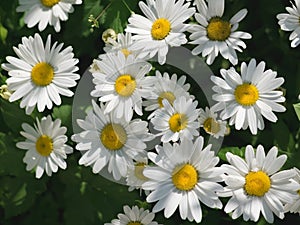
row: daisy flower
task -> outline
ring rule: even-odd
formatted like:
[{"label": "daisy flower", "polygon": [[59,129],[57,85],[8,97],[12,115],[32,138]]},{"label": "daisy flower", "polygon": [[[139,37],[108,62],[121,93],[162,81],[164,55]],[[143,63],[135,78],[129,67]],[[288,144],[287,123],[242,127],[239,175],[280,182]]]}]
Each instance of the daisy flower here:
[{"label": "daisy flower", "polygon": [[78,59],[74,58],[73,50],[70,46],[61,51],[63,44],[57,45],[56,41],[51,48],[51,35],[48,36],[45,46],[39,34],[35,34],[34,37],[22,37],[22,44],[19,44],[18,48],[14,47],[14,50],[18,57],[7,56],[6,59],[9,63],[2,64],[2,68],[8,71],[9,78],[7,80],[8,88],[13,92],[9,100],[11,102],[21,99],[20,107],[22,108],[26,107],[26,113],[30,115],[36,105],[39,112],[44,111],[46,106],[49,110],[53,107],[53,103],[60,106],[61,102],[60,95],[71,97],[74,93],[68,88],[76,86],[76,81],[81,77],[74,72],[78,71],[78,67],[74,66],[78,63]]},{"label": "daisy flower", "polygon": [[300,16],[300,0],[294,0],[295,4],[294,5],[291,1],[292,7],[286,7],[286,11],[287,9],[288,13],[281,13],[277,15],[278,23],[283,31],[292,31],[292,32],[289,37],[289,39],[291,42],[291,47],[293,48],[297,47],[300,43],[300,22],[299,24]]},{"label": "daisy flower", "polygon": [[207,133],[211,135],[216,138],[222,137],[225,135],[226,131],[226,121],[218,120],[217,119],[217,114],[215,113],[207,107],[206,106],[205,111],[202,109],[200,109],[199,118],[200,127],[202,127],[205,131]]},{"label": "daisy flower", "polygon": [[127,33],[123,34],[124,33],[118,33],[117,38],[117,40],[111,39],[113,38],[108,38],[108,42],[107,40],[105,47],[102,49],[107,53],[99,55],[99,58],[103,58],[102,59],[106,57],[106,55],[112,53],[117,54],[118,51],[121,51],[125,56],[126,57],[131,54],[136,55],[138,54],[138,52],[131,49],[133,42],[131,33]]},{"label": "daisy flower", "polygon": [[36,122],[33,127],[26,123],[21,124],[24,131],[19,132],[27,139],[24,141],[17,143],[17,147],[21,149],[27,150],[22,162],[26,163],[26,170],[29,171],[35,169],[36,178],[41,178],[45,171],[48,176],[50,176],[58,171],[58,168],[66,169],[67,165],[64,160],[67,158],[67,154],[73,153],[73,148],[65,144],[68,139],[66,135],[67,127],[61,127],[61,120],[57,119],[53,122],[50,115],[46,116],[48,117],[43,117],[40,121],[37,117]]},{"label": "daisy flower", "polygon": [[103,225],[159,225],[157,222],[153,221],[155,215],[154,213],[144,209],[145,208],[139,208],[138,206],[134,206],[131,208],[127,205],[126,204],[123,208],[125,214],[122,213],[118,214],[118,219],[114,219],[110,222],[112,223],[106,223]]},{"label": "daisy flower", "polygon": [[294,168],[296,174],[294,178],[293,178],[299,185],[299,189],[297,189],[297,196],[293,201],[292,203],[289,203],[284,206],[285,212],[298,213],[299,213],[300,216],[300,170],[298,168]]},{"label": "daisy flower", "polygon": [[95,59],[93,59],[93,61],[91,65],[90,64],[89,72],[93,74],[94,73],[96,73],[101,72],[101,68],[100,67],[99,62],[101,62],[101,60]]},{"label": "daisy flower", "polygon": [[73,4],[82,4],[82,0],[19,0],[19,5],[16,10],[18,12],[25,12],[24,20],[28,27],[31,28],[38,24],[39,31],[43,31],[48,25],[53,26],[56,32],[59,32],[61,29],[60,21],[64,21],[68,20],[68,13],[72,13],[74,11]]},{"label": "daisy flower", "polygon": [[174,47],[178,47],[188,42],[184,33],[187,29],[188,25],[183,23],[194,14],[195,10],[194,8],[189,8],[190,3],[184,3],[184,0],[174,1],[176,0],[156,0],[154,1],[147,1],[147,6],[144,2],[140,1],[139,6],[141,10],[146,16],[146,17],[136,14],[132,14],[130,18],[128,19],[129,23],[125,31],[136,35],[131,38],[135,41],[132,47],[133,50],[140,50],[142,53],[138,56],[143,57],[147,56],[151,58],[158,53],[158,61],[160,64],[164,64],[166,60],[166,55],[167,55],[169,46]]},{"label": "daisy flower", "polygon": [[176,143],[172,145],[169,143],[165,143],[161,146],[157,145],[156,150],[158,154],[152,152],[147,154],[149,158],[156,166],[144,168],[144,175],[150,179],[143,184],[143,189],[152,191],[145,200],[150,203],[158,201],[153,208],[153,212],[157,212],[164,209],[164,217],[169,218],[179,206],[180,215],[182,219],[194,220],[198,223],[202,221],[202,214],[201,203],[212,208],[222,208],[222,204],[218,197],[216,192],[220,191],[224,188],[218,182],[222,181],[221,175],[222,171],[216,166],[219,162],[219,158],[215,156],[213,151],[210,150],[211,144],[203,149],[204,142],[203,137],[199,136],[194,142],[184,138],[180,144]]},{"label": "daisy flower", "polygon": [[278,172],[287,160],[287,155],[282,155],[277,157],[278,151],[277,147],[271,147],[266,156],[263,146],[260,144],[255,152],[251,145],[247,145],[245,152],[245,159],[231,153],[230,152],[226,153],[226,157],[230,165],[224,163],[221,167],[224,172],[224,179],[226,186],[223,193],[221,191],[219,194],[224,197],[231,197],[227,203],[224,209],[226,213],[232,213],[232,218],[235,219],[243,215],[243,219],[246,221],[251,220],[257,222],[261,212],[268,223],[273,223],[274,219],[273,213],[281,219],[284,219],[284,203],[291,203],[295,198],[295,192],[300,185],[291,179],[295,176],[294,170],[286,170]]},{"label": "daisy flower", "polygon": [[248,67],[244,61],[241,65],[241,75],[238,74],[232,66],[229,70],[221,69],[220,72],[223,78],[224,79],[212,75],[211,80],[217,85],[212,87],[216,93],[212,97],[217,103],[211,108],[216,112],[222,110],[220,114],[221,119],[224,120],[230,118],[229,125],[235,124],[235,129],[240,130],[241,128],[245,129],[249,126],[252,134],[257,134],[257,129],[264,130],[264,124],[263,117],[273,122],[277,122],[277,118],[273,111],[278,112],[285,112],[285,107],[280,104],[285,101],[282,91],[277,90],[284,82],[284,78],[276,78],[277,73],[269,69],[265,71],[265,62],[261,62],[257,65],[255,59],[251,59]]},{"label": "daisy flower", "polygon": [[130,121],[133,115],[134,110],[138,115],[142,115],[142,97],[146,98],[150,96],[152,92],[145,76],[152,68],[151,64],[137,59],[132,55],[125,56],[120,50],[117,55],[113,54],[108,54],[106,59],[98,62],[98,66],[101,68],[101,72],[93,73],[95,88],[90,94],[94,97],[100,97],[99,102],[107,102],[107,106],[104,113],[109,113],[113,111],[115,117],[119,118],[124,117],[126,121]]},{"label": "daisy flower", "polygon": [[192,33],[189,38],[193,41],[189,43],[192,44],[199,45],[192,50],[192,54],[197,55],[201,53],[203,57],[207,57],[207,64],[211,65],[220,52],[223,58],[228,59],[235,66],[238,62],[236,51],[243,52],[242,48],[246,49],[246,44],[240,39],[250,39],[251,35],[247,32],[237,31],[240,21],[245,17],[247,13],[247,9],[242,9],[237,13],[228,21],[222,18],[224,11],[224,0],[209,0],[207,5],[204,0],[197,0],[196,2],[198,13],[195,13],[195,19],[199,23],[192,26],[189,30]]},{"label": "daisy flower", "polygon": [[136,189],[140,189],[141,192],[142,184],[149,179],[143,175],[144,168],[148,167],[148,158],[146,157],[141,157],[135,161],[134,163],[135,164],[128,167],[128,173],[126,177],[126,184],[129,186],[128,190],[131,191],[135,190]]},{"label": "daisy flower", "polygon": [[163,104],[163,108],[158,109],[154,112],[154,116],[151,120],[155,130],[160,131],[155,135],[160,136],[162,135],[161,140],[163,142],[167,142],[171,141],[175,142],[185,137],[192,140],[194,136],[200,135],[197,129],[201,126],[197,121],[199,114],[199,109],[196,109],[198,102],[191,99],[187,99],[183,96],[173,101],[173,106],[165,98],[162,102]]},{"label": "daisy flower", "polygon": [[[188,91],[190,87],[190,84],[186,83],[185,84],[186,78],[186,76],[182,75],[178,80],[176,73],[171,76],[166,72],[163,73],[163,75],[159,72],[161,71],[156,71],[156,76],[150,77],[153,81],[153,86],[152,88],[153,92],[150,98],[144,101],[142,105],[146,106],[145,109],[147,111],[153,111],[155,110],[163,107],[162,101],[165,99],[172,105],[173,105],[174,100],[180,97],[181,96],[185,96],[187,100],[188,99],[190,98],[194,99],[194,96],[191,96]],[[153,114],[148,117],[148,118],[152,118]]]},{"label": "daisy flower", "polygon": [[76,149],[82,152],[82,156],[79,161],[79,165],[92,166],[93,173],[99,173],[106,165],[109,173],[112,173],[114,179],[119,181],[122,177],[126,177],[128,170],[128,166],[133,165],[133,159],[146,154],[146,141],[152,140],[152,135],[148,133],[148,128],[147,130],[148,122],[137,119],[127,122],[122,118],[119,119],[114,117],[110,114],[104,114],[105,107],[102,103],[100,108],[94,101],[92,101],[93,109],[89,111],[84,121],[78,118],[77,123],[83,130],[83,131],[72,136],[72,141],[77,142]]}]

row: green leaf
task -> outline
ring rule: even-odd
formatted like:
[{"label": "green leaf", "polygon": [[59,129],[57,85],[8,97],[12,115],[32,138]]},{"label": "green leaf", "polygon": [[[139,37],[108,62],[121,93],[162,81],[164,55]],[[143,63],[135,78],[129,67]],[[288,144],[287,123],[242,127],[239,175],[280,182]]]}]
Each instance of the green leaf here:
[{"label": "green leaf", "polygon": [[27,123],[31,124],[33,123],[33,119],[29,116],[25,114],[25,110],[20,108],[18,104],[16,103],[11,103],[5,100],[1,99],[0,100],[0,112],[2,113],[3,119],[5,123],[10,130],[16,134],[19,134],[20,130],[21,132],[21,127],[22,123]]},{"label": "green leaf", "polygon": [[52,115],[54,119],[60,119],[62,122],[62,124],[68,127],[71,127],[72,121],[72,107],[69,105],[63,105],[59,107],[55,107],[54,106]]},{"label": "green leaf", "polygon": [[8,31],[2,24],[1,22],[0,25],[0,39],[4,45],[6,43],[6,39],[7,37]]},{"label": "green leaf", "polygon": [[226,154],[228,152],[230,152],[235,155],[242,157],[244,157],[244,155],[245,147],[241,148],[235,147],[224,147],[226,148],[221,148],[221,149],[218,153],[219,158],[224,161],[227,161]]},{"label": "green leaf", "polygon": [[278,146],[285,151],[287,150],[290,138],[289,139],[290,133],[290,131],[288,127],[283,121],[284,120],[278,120],[276,123],[271,125],[272,129],[272,132],[274,136],[274,141],[276,145],[280,145]]},{"label": "green leaf", "polygon": [[300,121],[300,103],[296,103],[298,104],[293,104],[293,106],[294,108],[299,121]]}]

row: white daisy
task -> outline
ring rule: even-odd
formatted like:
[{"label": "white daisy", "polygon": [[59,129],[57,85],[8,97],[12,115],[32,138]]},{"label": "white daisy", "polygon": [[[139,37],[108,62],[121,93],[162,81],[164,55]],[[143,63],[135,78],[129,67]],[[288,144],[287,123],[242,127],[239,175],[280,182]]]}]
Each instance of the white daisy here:
[{"label": "white daisy", "polygon": [[135,50],[141,50],[140,58],[148,55],[151,59],[154,55],[158,54],[158,61],[160,64],[164,64],[166,60],[166,55],[167,55],[169,46],[173,47],[177,47],[188,42],[184,33],[187,29],[188,25],[183,23],[194,14],[195,10],[194,8],[189,8],[190,3],[184,3],[184,0],[156,0],[154,1],[148,1],[147,5],[141,1],[139,3],[139,7],[146,17],[136,14],[132,14],[130,18],[128,19],[129,23],[125,31],[130,33],[135,34],[132,38],[135,42],[131,48]]},{"label": "white daisy", "polygon": [[294,168],[295,172],[296,173],[294,178],[293,178],[299,185],[299,189],[297,189],[297,196],[293,201],[292,203],[289,203],[284,206],[285,212],[298,213],[299,213],[300,216],[300,170],[298,168]]},{"label": "white daisy", "polygon": [[[152,90],[153,92],[149,99],[145,100],[143,103],[144,106],[146,111],[153,111],[155,110],[163,107],[162,101],[165,99],[172,105],[175,99],[179,98],[181,96],[185,96],[187,100],[188,99],[190,98],[194,99],[194,96],[191,96],[188,91],[190,87],[190,84],[186,83],[185,84],[186,78],[186,76],[182,75],[178,80],[176,73],[171,76],[166,72],[163,73],[163,77],[162,74],[158,71],[156,71],[156,76],[151,76],[153,84]],[[153,113],[147,118],[152,118],[154,114]]]},{"label": "white daisy", "polygon": [[128,166],[133,165],[133,159],[140,156],[144,156],[146,153],[146,141],[152,140],[152,135],[148,133],[148,128],[147,130],[148,122],[137,119],[127,122],[122,118],[116,118],[109,114],[104,114],[105,108],[102,103],[100,108],[93,100],[92,104],[94,109],[89,111],[84,121],[78,118],[77,123],[83,130],[83,131],[72,136],[72,140],[78,143],[75,148],[82,152],[83,156],[79,160],[79,165],[92,166],[93,170],[93,173],[98,173],[106,166],[108,166],[108,172],[112,173],[114,180],[119,180],[127,175],[128,170]]},{"label": "white daisy", "polygon": [[43,117],[40,122],[37,117],[36,122],[33,127],[26,123],[21,124],[24,131],[19,132],[27,139],[25,141],[16,143],[18,148],[28,150],[23,158],[23,162],[27,164],[26,169],[28,171],[35,169],[36,178],[41,178],[44,172],[45,171],[48,176],[50,176],[58,171],[58,168],[66,169],[67,165],[64,160],[67,158],[67,154],[73,153],[73,148],[65,144],[68,139],[66,135],[67,127],[61,127],[61,120],[57,119],[53,122],[50,115],[46,116],[48,117]]},{"label": "white daisy", "polygon": [[161,140],[163,142],[167,142],[171,141],[175,142],[185,137],[186,138],[192,140],[194,137],[200,135],[197,129],[201,126],[197,121],[199,114],[199,109],[196,109],[198,102],[191,99],[187,99],[183,96],[173,101],[173,106],[165,98],[162,102],[164,107],[156,110],[154,113],[154,117],[150,120],[153,125],[155,130],[160,131],[155,135],[160,136],[162,135]]},{"label": "white daisy", "polygon": [[266,155],[262,145],[258,145],[256,153],[251,145],[247,145],[245,152],[245,159],[231,153],[230,152],[226,153],[226,158],[231,165],[225,164],[221,166],[224,172],[224,181],[227,186],[224,188],[224,192],[219,192],[220,196],[227,197],[232,196],[226,205],[224,209],[226,213],[232,213],[232,218],[235,219],[243,215],[243,219],[246,221],[251,220],[257,222],[261,212],[268,223],[273,223],[274,219],[273,213],[281,219],[284,219],[284,203],[291,203],[295,197],[295,192],[300,185],[291,179],[295,176],[295,170],[286,170],[278,172],[287,160],[287,155],[282,155],[277,158],[278,150],[276,146],[272,147]]},{"label": "white daisy", "polygon": [[103,225],[160,225],[156,222],[152,220],[155,218],[155,214],[154,213],[144,209],[145,208],[139,208],[138,206],[134,206],[131,208],[127,205],[126,204],[123,208],[125,214],[120,213],[118,216],[119,219],[114,219],[110,222],[112,223],[106,223]]},{"label": "white daisy", "polygon": [[18,12],[25,12],[24,22],[30,28],[31,28],[38,24],[39,31],[43,31],[48,25],[53,26],[56,32],[59,32],[61,29],[60,21],[64,21],[68,20],[68,14],[74,11],[73,4],[82,4],[82,0],[19,0],[19,5],[16,10]]},{"label": "white daisy", "polygon": [[219,163],[219,158],[215,156],[213,151],[210,150],[211,144],[203,149],[204,142],[203,137],[198,137],[194,143],[190,140],[184,138],[180,144],[176,143],[172,145],[169,143],[165,143],[161,146],[157,145],[155,150],[159,153],[148,153],[149,158],[156,166],[144,168],[144,175],[150,179],[143,184],[143,189],[153,191],[147,196],[146,200],[150,203],[158,201],[153,208],[153,212],[157,212],[164,209],[164,216],[167,218],[174,214],[178,206],[181,218],[191,221],[195,220],[198,224],[202,219],[202,211],[200,202],[211,208],[222,208],[222,204],[216,193],[224,188],[216,182],[222,181],[220,168],[214,167]]},{"label": "white daisy", "polygon": [[9,56],[5,58],[9,63],[2,64],[2,68],[8,71],[8,75],[12,77],[7,79],[8,88],[14,92],[8,100],[12,102],[22,98],[20,105],[21,108],[26,107],[26,113],[30,114],[36,106],[39,112],[44,111],[46,106],[49,110],[53,107],[53,103],[60,106],[61,102],[60,95],[71,97],[74,93],[68,88],[76,86],[76,81],[81,77],[74,72],[78,71],[78,67],[74,66],[78,63],[78,59],[74,58],[73,50],[70,46],[61,51],[63,44],[57,45],[56,41],[51,48],[51,35],[48,36],[45,46],[39,34],[35,34],[34,37],[22,37],[22,44],[19,44],[18,48],[14,47],[14,50],[18,57],[18,58]]},{"label": "white daisy", "polygon": [[124,33],[119,33],[117,36],[117,40],[115,40],[111,38],[109,38],[104,48],[102,49],[107,53],[99,55],[99,58],[105,58],[107,54],[117,54],[118,51],[121,51],[125,56],[126,57],[131,54],[136,55],[134,56],[138,55],[138,51],[133,51],[131,48],[133,42],[131,33],[127,33],[123,34]]},{"label": "white daisy", "polygon": [[291,1],[292,7],[286,7],[286,11],[287,9],[288,13],[281,13],[277,15],[278,23],[283,31],[294,31],[290,34],[289,39],[291,42],[291,47],[293,48],[297,47],[300,43],[300,22],[299,24],[300,16],[300,0],[294,0],[295,4],[294,5]]},{"label": "white daisy", "polygon": [[126,177],[126,183],[129,187],[128,190],[131,191],[132,191],[136,189],[140,189],[141,192],[142,190],[142,184],[149,179],[143,175],[144,168],[148,167],[148,158],[146,157],[140,157],[140,158],[135,160],[134,165],[130,165],[128,168],[128,173]]},{"label": "white daisy", "polygon": [[146,98],[150,96],[152,92],[145,76],[152,68],[151,64],[137,59],[132,55],[125,56],[124,54],[119,51],[117,55],[112,54],[108,54],[106,59],[103,60],[97,63],[101,69],[101,72],[93,73],[95,88],[90,94],[94,97],[100,97],[99,101],[108,103],[104,113],[114,112],[114,116],[118,118],[124,117],[126,121],[130,121],[133,115],[134,110],[138,115],[142,115],[142,97]]},{"label": "white daisy", "polygon": [[202,109],[200,109],[199,118],[200,127],[202,127],[205,131],[207,133],[211,135],[216,138],[222,137],[225,135],[226,131],[226,121],[218,120],[217,119],[217,114],[215,113],[207,107],[206,106],[205,111]]},{"label": "white daisy", "polygon": [[223,78],[224,79],[212,75],[211,80],[217,85],[212,88],[216,93],[212,97],[217,103],[211,108],[216,112],[222,110],[220,114],[221,119],[224,120],[230,118],[229,125],[235,124],[235,129],[240,130],[241,128],[245,129],[249,126],[252,134],[257,134],[257,129],[264,130],[264,124],[263,117],[273,122],[277,122],[277,118],[273,111],[278,112],[285,112],[285,107],[280,104],[285,101],[282,91],[276,89],[285,82],[283,78],[276,78],[277,73],[269,69],[269,70],[264,71],[265,67],[265,62],[261,62],[256,66],[256,59],[251,59],[248,67],[244,61],[241,65],[241,75],[238,74],[232,66],[229,70],[221,69],[220,72]]},{"label": "white daisy", "polygon": [[93,59],[93,61],[91,65],[90,64],[89,72],[93,74],[93,73],[97,73],[101,72],[101,69],[99,63],[100,62],[102,61],[98,59]]},{"label": "white daisy", "polygon": [[222,18],[224,11],[224,0],[209,0],[207,5],[204,0],[197,0],[196,2],[198,13],[195,13],[195,18],[198,23],[192,26],[189,30],[192,33],[189,38],[193,41],[189,43],[192,44],[199,45],[192,50],[192,54],[197,55],[201,53],[203,57],[207,57],[207,64],[211,65],[220,52],[224,59],[228,59],[235,66],[238,62],[236,51],[243,52],[242,48],[246,49],[246,44],[240,39],[250,39],[251,35],[248,33],[240,31],[237,31],[240,21],[245,17],[247,13],[247,9],[243,9],[236,13],[228,22]]}]

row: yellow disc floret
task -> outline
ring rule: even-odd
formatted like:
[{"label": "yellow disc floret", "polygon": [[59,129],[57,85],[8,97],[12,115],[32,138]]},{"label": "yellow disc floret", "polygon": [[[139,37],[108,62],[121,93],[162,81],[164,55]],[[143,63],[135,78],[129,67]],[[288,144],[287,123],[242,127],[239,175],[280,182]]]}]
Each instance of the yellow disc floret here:
[{"label": "yellow disc floret", "polygon": [[187,118],[185,114],[176,113],[170,117],[169,122],[169,126],[171,131],[175,133],[176,132],[178,132],[186,128],[188,122]]},{"label": "yellow disc floret", "polygon": [[208,38],[213,41],[224,41],[230,36],[231,30],[231,25],[229,22],[225,21],[218,17],[212,17],[214,18],[210,19],[208,26],[206,27],[207,33]]},{"label": "yellow disc floret", "polygon": [[144,180],[145,181],[149,179],[143,175],[143,172],[146,164],[141,162],[137,163],[135,166],[134,173],[137,178],[141,180]]},{"label": "yellow disc floret", "polygon": [[234,92],[235,98],[237,102],[241,105],[246,106],[250,106],[256,103],[256,102],[259,98],[259,93],[257,87],[251,84],[245,83],[241,85],[239,85],[237,86]]},{"label": "yellow disc floret", "polygon": [[115,91],[121,96],[126,97],[131,96],[134,91],[135,91],[136,87],[136,82],[134,78],[130,75],[129,74],[125,74],[118,77],[115,82]]},{"label": "yellow disc floret", "polygon": [[271,181],[269,177],[265,172],[261,171],[254,172],[252,171],[246,175],[245,180],[246,181],[244,187],[245,190],[248,195],[257,196],[261,197],[262,196],[267,192],[268,192],[271,186]]},{"label": "yellow disc floret", "polygon": [[218,122],[214,119],[210,117],[206,119],[203,124],[203,127],[206,132],[210,134],[215,134],[219,132],[220,130],[220,126]]},{"label": "yellow disc floret", "polygon": [[163,100],[164,99],[168,100],[168,101],[172,106],[175,99],[175,97],[173,93],[169,91],[165,91],[167,92],[162,92],[159,96],[157,100],[160,107],[161,109],[163,106],[162,102]]},{"label": "yellow disc floret", "polygon": [[40,155],[45,156],[49,156],[53,150],[53,142],[51,138],[49,136],[45,135],[41,135],[37,140],[36,143],[36,150]]},{"label": "yellow disc floret", "polygon": [[128,225],[144,225],[140,222],[136,221],[132,221],[128,223],[126,224]]},{"label": "yellow disc floret", "polygon": [[34,84],[38,86],[45,86],[49,85],[52,81],[54,77],[54,72],[53,67],[49,64],[45,62],[40,62],[33,67],[31,73],[31,79]]},{"label": "yellow disc floret", "polygon": [[122,49],[121,50],[121,51],[124,55],[126,58],[131,54],[131,51],[127,50],[129,49],[124,48]]},{"label": "yellow disc floret", "polygon": [[114,124],[110,123],[111,124],[107,124],[102,130],[100,135],[100,139],[105,148],[106,148],[109,150],[118,150],[122,148],[126,142],[127,140],[127,135],[125,130],[122,126],[118,124]]},{"label": "yellow disc floret", "polygon": [[55,5],[61,1],[59,0],[41,0],[42,5],[46,6],[44,7],[49,7],[49,8]]},{"label": "yellow disc floret", "polygon": [[163,18],[159,18],[152,24],[151,33],[153,39],[156,40],[162,40],[168,35],[171,30],[171,24],[168,19]]},{"label": "yellow disc floret", "polygon": [[172,181],[176,188],[183,191],[188,191],[193,189],[197,183],[199,178],[198,179],[198,174],[197,170],[191,165],[189,164],[185,164],[175,168],[172,175]]}]

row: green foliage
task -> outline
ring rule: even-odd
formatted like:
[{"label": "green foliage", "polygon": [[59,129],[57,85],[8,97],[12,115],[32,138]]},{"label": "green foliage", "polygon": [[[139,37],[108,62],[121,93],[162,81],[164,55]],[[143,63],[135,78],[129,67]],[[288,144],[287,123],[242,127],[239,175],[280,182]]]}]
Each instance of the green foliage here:
[{"label": "green foliage", "polygon": [[297,115],[297,116],[300,122],[300,103],[296,103],[298,104],[293,104],[293,106]]}]

